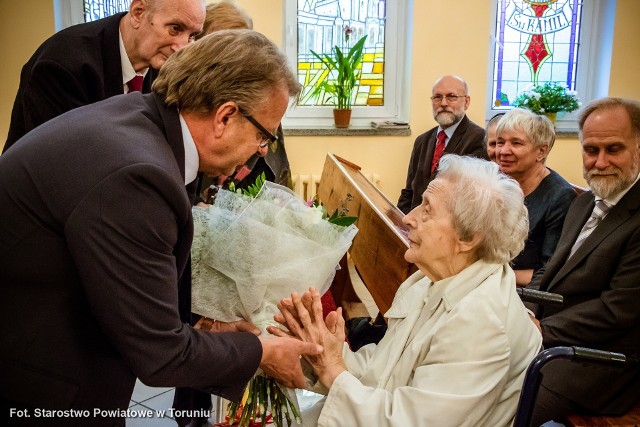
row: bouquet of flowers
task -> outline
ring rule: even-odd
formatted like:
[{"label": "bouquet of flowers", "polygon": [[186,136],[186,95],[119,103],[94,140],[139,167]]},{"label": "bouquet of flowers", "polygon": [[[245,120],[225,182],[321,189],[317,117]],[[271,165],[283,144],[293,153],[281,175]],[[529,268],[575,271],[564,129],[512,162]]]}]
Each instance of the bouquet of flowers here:
[{"label": "bouquet of flowers", "polygon": [[[211,207],[193,207],[194,241],[192,247],[192,311],[220,321],[229,322],[241,319],[249,320],[266,333],[266,326],[274,325],[273,316],[278,312],[277,303],[293,291],[302,293],[310,286],[317,287],[322,294],[328,289],[340,260],[349,247],[358,229],[353,224],[346,226],[345,218],[337,213],[329,217],[320,203],[306,203],[288,188],[260,180],[244,194],[220,189]],[[249,383],[242,402],[230,406],[228,422],[246,426],[260,418],[260,424],[265,426],[269,416],[277,426],[281,426],[284,419],[291,420],[290,411],[298,421],[295,394],[283,388],[271,379],[257,375]]]},{"label": "bouquet of flowers", "polygon": [[525,91],[518,94],[512,105],[516,107],[526,108],[537,114],[554,113],[561,111],[571,112],[577,110],[580,106],[580,102],[575,91],[568,90],[565,86],[556,82],[547,82],[542,85],[530,86]]}]

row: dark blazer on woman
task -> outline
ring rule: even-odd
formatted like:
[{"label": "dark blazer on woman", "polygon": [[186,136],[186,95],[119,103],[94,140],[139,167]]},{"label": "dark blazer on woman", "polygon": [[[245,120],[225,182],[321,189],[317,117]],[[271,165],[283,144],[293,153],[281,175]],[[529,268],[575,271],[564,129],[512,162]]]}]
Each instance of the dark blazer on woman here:
[{"label": "dark blazer on woman", "polygon": [[534,277],[529,287],[564,295],[564,303],[561,307],[545,306],[538,313],[543,333],[544,347],[563,346],[581,346],[622,353],[637,361],[622,371],[571,363],[551,363],[544,371],[543,386],[596,413],[620,414],[626,411],[640,399],[640,370],[637,363],[640,353],[640,184],[636,183],[612,209],[572,257],[568,258],[571,248],[593,209],[595,196],[590,192],[586,192],[576,198],[568,211],[557,249],[549,261]]},{"label": "dark blazer on woman", "polygon": [[[72,109],[99,101],[123,93],[123,81],[119,42],[119,22],[126,13],[120,13],[103,19],[70,27],[53,35],[40,46],[22,69],[19,87],[14,103],[8,136],[3,152],[29,131],[52,118]],[[150,68],[144,80],[142,92],[149,92],[153,80],[158,73]]]},{"label": "dark blazer on woman", "polygon": [[[178,307],[181,296],[177,283],[189,256],[193,230],[191,206],[184,184],[184,149],[178,113],[174,108],[166,108],[154,94],[143,95],[138,93],[119,96],[68,112],[32,131],[0,158],[0,350],[0,401],[4,406],[59,409],[127,409],[136,377],[149,386],[188,386],[237,400],[250,377],[256,372],[262,353],[259,339],[250,333],[206,333],[194,330],[181,319]],[[46,425],[113,425],[114,419],[47,419]]]},{"label": "dark blazer on woman", "polygon": [[[401,194],[397,204],[398,208],[406,214],[422,203],[422,196],[428,185],[436,177],[436,171],[431,174],[431,165],[436,143],[438,126],[416,137],[409,164],[405,188],[401,190]],[[488,159],[484,141],[485,130],[469,120],[466,114],[461,120],[453,135],[447,143],[444,154],[468,155],[481,158]]]}]

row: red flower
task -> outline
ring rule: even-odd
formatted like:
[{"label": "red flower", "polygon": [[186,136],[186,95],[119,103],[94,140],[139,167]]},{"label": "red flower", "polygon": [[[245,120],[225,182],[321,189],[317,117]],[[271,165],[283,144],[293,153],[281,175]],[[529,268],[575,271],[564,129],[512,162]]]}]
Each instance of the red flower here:
[{"label": "red flower", "polygon": [[344,27],[345,39],[348,43],[350,36],[354,31],[352,28],[347,25]]}]

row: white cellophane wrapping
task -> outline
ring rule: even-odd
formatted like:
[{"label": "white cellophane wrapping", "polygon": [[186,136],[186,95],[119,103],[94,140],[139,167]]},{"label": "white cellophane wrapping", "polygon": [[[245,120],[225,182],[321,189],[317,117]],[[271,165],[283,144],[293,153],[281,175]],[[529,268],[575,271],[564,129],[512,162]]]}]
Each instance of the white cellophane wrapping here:
[{"label": "white cellophane wrapping", "polygon": [[327,291],[340,260],[348,249],[357,231],[355,226],[343,227],[332,224],[323,219],[321,210],[309,206],[296,194],[287,188],[270,182],[265,182],[258,196],[254,198],[223,190],[219,191],[212,207],[193,207],[194,227],[194,240],[192,248],[192,312],[226,322],[244,319],[251,321],[264,332],[266,326],[274,324],[273,317],[278,311],[276,306],[277,302],[295,292],[302,293],[312,286],[317,288],[321,294]]}]

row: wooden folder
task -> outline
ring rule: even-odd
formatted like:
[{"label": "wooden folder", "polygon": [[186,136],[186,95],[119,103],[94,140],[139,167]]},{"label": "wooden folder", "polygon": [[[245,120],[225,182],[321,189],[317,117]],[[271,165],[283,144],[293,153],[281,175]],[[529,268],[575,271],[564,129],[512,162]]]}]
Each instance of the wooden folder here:
[{"label": "wooden folder", "polygon": [[390,307],[397,289],[404,280],[416,270],[415,266],[404,259],[404,254],[409,246],[406,236],[407,232],[402,220],[404,214],[360,172],[360,167],[329,152],[326,159],[318,190],[318,197],[331,215],[336,209],[345,210],[346,215],[358,217],[356,224],[359,230],[349,251],[353,263],[362,280],[371,294],[381,313],[385,313]]}]

